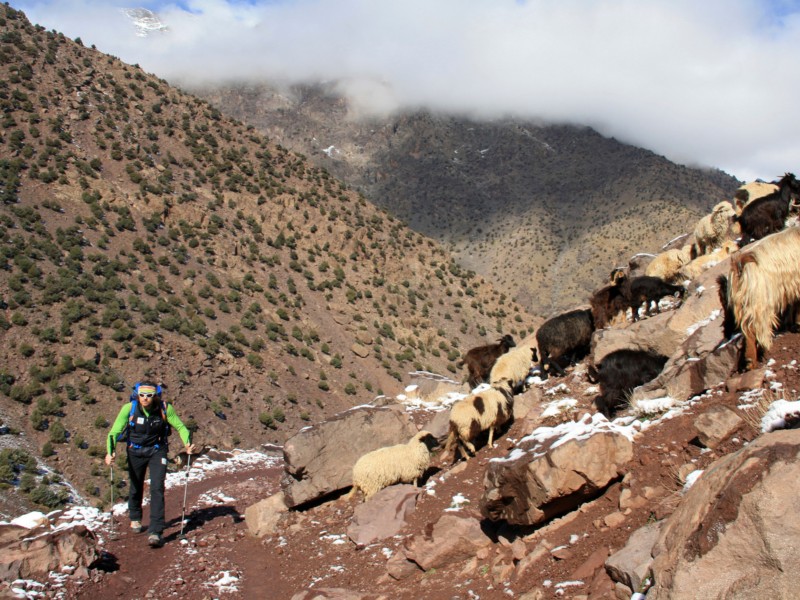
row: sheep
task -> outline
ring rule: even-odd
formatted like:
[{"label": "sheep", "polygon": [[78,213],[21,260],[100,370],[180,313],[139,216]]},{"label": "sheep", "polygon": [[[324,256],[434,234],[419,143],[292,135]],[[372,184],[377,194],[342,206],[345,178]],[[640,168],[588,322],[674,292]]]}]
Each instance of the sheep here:
[{"label": "sheep", "polygon": [[501,384],[501,382],[506,382],[510,390],[517,391],[521,389],[531,369],[533,363],[538,362],[537,350],[535,346],[527,345],[521,345],[500,356],[495,364],[492,368],[489,377],[490,385],[495,386]]},{"label": "sheep", "polygon": [[488,447],[493,446],[494,432],[512,418],[513,397],[510,387],[503,381],[501,385],[482,390],[454,403],[450,413],[449,422],[449,434],[442,453],[446,455],[452,451],[452,457],[455,462],[459,450],[467,461],[470,455],[474,455],[476,451],[473,443],[482,432],[488,430]]},{"label": "sheep", "polygon": [[757,365],[760,354],[772,347],[773,332],[779,324],[782,312],[800,302],[800,228],[792,227],[763,238],[747,248],[732,256],[730,273],[721,294],[725,296],[726,312],[732,313],[736,325],[744,336],[744,370],[751,370]]},{"label": "sheep", "polygon": [[469,374],[467,381],[471,388],[475,387],[486,380],[498,358],[509,351],[516,343],[511,335],[506,334],[496,343],[477,347],[470,349],[463,357],[457,366],[461,367],[466,365]]},{"label": "sheep", "polygon": [[659,278],[670,283],[674,283],[680,280],[681,276],[681,269],[692,260],[691,254],[692,250],[691,246],[686,245],[679,249],[674,247],[659,254],[650,262],[645,270],[645,275]]},{"label": "sheep", "polygon": [[734,252],[738,251],[738,246],[736,242],[732,240],[728,240],[710,254],[700,256],[683,266],[678,275],[678,279],[684,280],[688,279],[693,280],[700,276],[703,272],[724,260]]},{"label": "sheep", "polygon": [[647,351],[631,349],[621,349],[613,352],[604,357],[597,365],[589,365],[587,375],[591,383],[600,383],[600,396],[595,399],[596,406],[607,418],[611,418],[616,411],[623,406],[633,389],[655,378],[662,370],[667,360],[666,356]]},{"label": "sheep", "polygon": [[651,303],[655,302],[656,306],[656,310],[660,313],[660,308],[657,303],[663,296],[678,294],[682,299],[686,290],[682,286],[670,284],[656,277],[640,276],[625,281],[622,285],[622,292],[627,300],[632,312],[632,317],[634,322],[639,319],[639,308],[644,301],[646,304],[646,315],[650,317],[651,311]]},{"label": "sheep", "polygon": [[735,215],[733,219],[740,226],[742,234],[740,244],[742,246],[783,229],[789,213],[797,210],[800,197],[800,184],[792,173],[786,173],[776,184],[779,188],[775,192],[752,201],[745,206],[740,215]]},{"label": "sheep", "polygon": [[729,201],[723,201],[715,205],[711,213],[701,218],[696,225],[694,231],[695,240],[691,248],[691,258],[695,258],[699,256],[703,255],[720,244],[728,234],[735,212],[733,207]]},{"label": "sheep", "polygon": [[406,443],[376,449],[361,456],[354,465],[352,471],[352,487],[347,497],[349,499],[361,490],[366,501],[383,488],[399,483],[409,483],[413,482],[415,486],[430,466],[432,450],[438,446],[438,440],[430,433],[423,430],[418,433]]},{"label": "sheep", "polygon": [[599,330],[616,321],[616,317],[621,314],[624,320],[624,312],[627,307],[627,301],[622,292],[622,288],[620,284],[625,281],[626,277],[622,276],[616,283],[602,287],[594,292],[590,299],[590,307],[595,328]]},{"label": "sheep", "polygon": [[543,323],[536,333],[537,344],[540,357],[542,370],[548,369],[556,372],[560,375],[565,375],[564,369],[558,364],[557,359],[569,357],[570,361],[575,360],[584,355],[588,352],[595,327],[591,309],[578,309],[555,316]]},{"label": "sheep", "polygon": [[744,184],[738,188],[734,195],[734,202],[736,214],[740,214],[745,206],[749,203],[757,199],[770,194],[778,190],[778,186],[773,183],[768,183],[759,180]]}]

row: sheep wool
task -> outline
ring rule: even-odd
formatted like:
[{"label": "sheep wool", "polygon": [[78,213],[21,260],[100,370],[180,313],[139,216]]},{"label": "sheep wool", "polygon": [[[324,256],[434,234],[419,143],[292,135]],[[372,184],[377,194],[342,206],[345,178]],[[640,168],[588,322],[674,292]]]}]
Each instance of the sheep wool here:
[{"label": "sheep wool", "polygon": [[488,445],[492,446],[494,435],[494,430],[507,422],[512,417],[512,396],[510,388],[503,382],[500,387],[491,387],[478,393],[473,394],[455,403],[452,408],[449,419],[449,435],[443,451],[444,455],[453,452],[453,460],[460,449],[467,460],[470,454],[475,455],[475,447],[473,443],[480,433],[489,430]]},{"label": "sheep wool", "polygon": [[698,222],[694,230],[695,240],[693,247],[693,256],[699,256],[705,254],[721,243],[725,238],[731,226],[735,210],[729,201],[722,201],[713,208],[711,213],[701,218]]},{"label": "sheep wool", "polygon": [[358,490],[362,491],[365,501],[384,488],[397,483],[413,483],[417,485],[419,478],[423,475],[430,465],[431,457],[431,451],[437,444],[436,438],[430,433],[426,431],[421,431],[406,443],[377,449],[367,453],[360,457],[353,467],[352,474],[353,486],[347,498],[354,496]]},{"label": "sheep wool", "polygon": [[680,271],[691,259],[691,246],[685,246],[679,249],[675,248],[664,251],[655,257],[648,265],[645,271],[645,275],[650,276],[657,277],[669,283],[675,283],[680,277]]},{"label": "sheep wool", "polygon": [[529,373],[533,362],[537,360],[536,346],[525,345],[521,345],[510,350],[498,358],[490,373],[489,379],[490,385],[494,386],[503,380],[507,381],[510,389],[517,389],[523,384]]}]

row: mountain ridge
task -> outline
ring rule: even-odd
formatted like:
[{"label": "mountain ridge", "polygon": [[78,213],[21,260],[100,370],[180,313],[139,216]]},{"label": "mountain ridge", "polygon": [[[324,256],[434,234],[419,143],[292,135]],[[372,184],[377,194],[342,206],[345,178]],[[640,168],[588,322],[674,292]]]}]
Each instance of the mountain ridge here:
[{"label": "mountain ridge", "polygon": [[[254,85],[195,90],[222,111],[252,125],[340,177],[379,206],[391,211],[415,230],[435,238],[451,250],[461,265],[486,277],[535,314],[546,317],[586,302],[592,291],[604,283],[609,272],[637,251],[657,252],[664,242],[686,231],[718,201],[731,198],[740,181],[718,170],[687,168],[654,153],[603,136],[588,126],[556,125],[513,119],[486,121],[417,111],[386,117],[363,117],[329,84],[294,86],[288,90]],[[522,250],[527,252],[524,262],[514,258]]]}]

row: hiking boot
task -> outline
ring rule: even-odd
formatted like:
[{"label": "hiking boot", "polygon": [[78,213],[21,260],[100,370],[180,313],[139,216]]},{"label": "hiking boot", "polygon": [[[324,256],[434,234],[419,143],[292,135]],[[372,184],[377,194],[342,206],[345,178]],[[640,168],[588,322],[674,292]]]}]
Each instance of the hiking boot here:
[{"label": "hiking boot", "polygon": [[151,533],[148,537],[148,543],[151,547],[155,548],[163,546],[162,536],[158,533]]},{"label": "hiking boot", "polygon": [[133,533],[140,533],[143,531],[143,527],[141,521],[137,521],[135,520],[130,522],[130,527]]}]

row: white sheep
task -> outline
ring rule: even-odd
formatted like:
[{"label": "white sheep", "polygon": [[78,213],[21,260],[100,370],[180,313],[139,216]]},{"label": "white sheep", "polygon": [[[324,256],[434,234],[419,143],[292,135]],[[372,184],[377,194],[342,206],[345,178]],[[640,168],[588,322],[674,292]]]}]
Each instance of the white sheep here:
[{"label": "white sheep", "polygon": [[683,267],[691,261],[691,245],[686,245],[679,249],[675,248],[667,250],[657,255],[648,265],[645,271],[645,275],[650,276],[657,277],[669,283],[676,283],[680,277],[680,272]]},{"label": "white sheep", "polygon": [[732,218],[735,214],[733,207],[729,201],[722,201],[713,208],[711,213],[701,218],[696,225],[694,232],[695,239],[692,249],[692,255],[695,257],[705,254],[717,246],[725,239],[731,226]]},{"label": "white sheep", "polygon": [[450,413],[449,422],[449,434],[443,452],[446,456],[452,451],[454,461],[458,450],[467,460],[470,454],[475,455],[475,447],[473,443],[480,433],[488,430],[488,446],[492,447],[495,430],[507,422],[512,417],[512,402],[513,396],[509,387],[504,383],[498,387],[491,387],[475,393],[454,403]]},{"label": "white sheep", "polygon": [[420,478],[430,466],[431,456],[431,451],[438,446],[438,440],[430,433],[423,430],[418,433],[406,443],[376,449],[361,456],[353,466],[352,475],[352,488],[347,497],[351,498],[358,490],[362,491],[365,501],[384,488],[399,483],[413,483],[417,485]]},{"label": "white sheep", "polygon": [[489,384],[495,387],[503,381],[507,382],[509,389],[513,391],[522,387],[531,369],[533,362],[538,362],[538,356],[536,346],[529,343],[523,343],[507,352],[499,357],[492,368],[489,377]]},{"label": "white sheep", "polygon": [[724,260],[739,249],[735,241],[731,240],[726,240],[720,247],[715,249],[712,253],[700,256],[683,266],[680,271],[679,276],[679,280],[684,280],[686,279],[693,280],[700,276],[703,272]]}]

